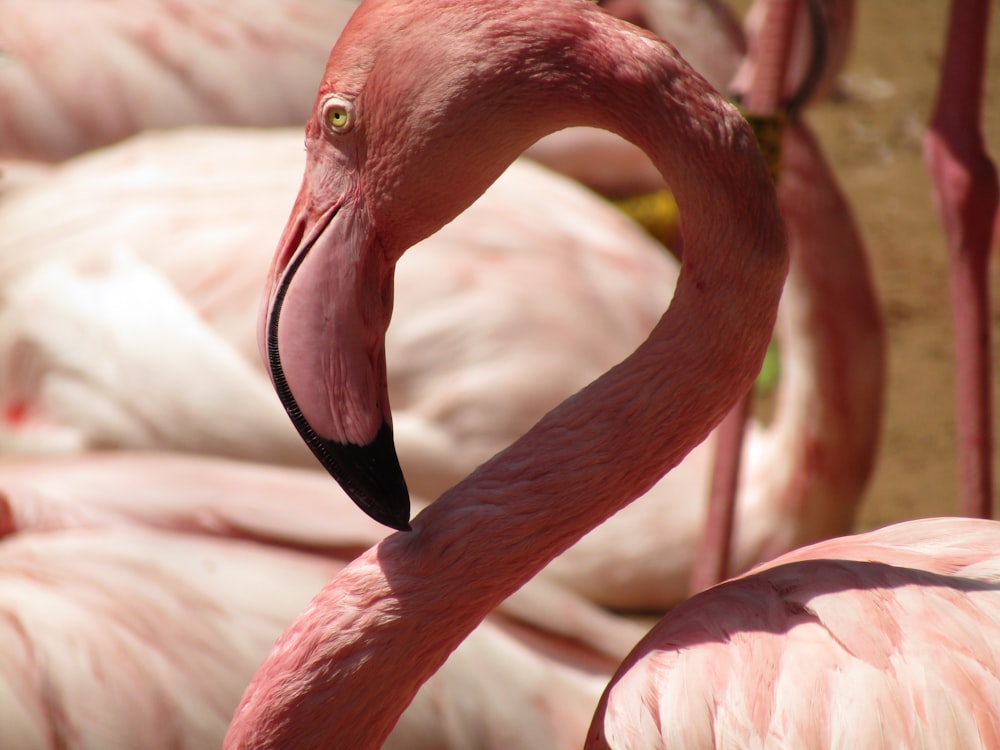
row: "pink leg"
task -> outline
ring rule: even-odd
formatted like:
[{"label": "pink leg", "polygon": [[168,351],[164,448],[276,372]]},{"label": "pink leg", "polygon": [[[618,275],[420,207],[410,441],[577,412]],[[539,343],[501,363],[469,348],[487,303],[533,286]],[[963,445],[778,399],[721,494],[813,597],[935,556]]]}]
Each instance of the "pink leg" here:
[{"label": "pink leg", "polygon": [[[705,531],[693,561],[690,588],[694,594],[728,577],[739,474],[745,427],[752,405],[752,394],[748,393],[725,419],[716,432],[716,454],[710,488]],[[796,22],[802,0],[767,0],[768,4],[761,32],[750,48],[749,54],[755,57],[755,72],[744,100],[744,108],[749,115],[764,116],[775,113],[780,107]],[[772,173],[777,175],[777,165],[772,165]]]},{"label": "pink leg", "polygon": [[987,266],[998,203],[998,181],[996,169],[986,152],[981,133],[983,81],[991,0],[953,0],[937,102],[924,143],[924,156],[933,179],[937,208],[943,223],[951,265],[951,289],[955,343],[960,493],[960,512],[966,516],[990,517],[992,512],[992,407],[990,353],[990,331]]},{"label": "pink leg", "polygon": [[723,580],[728,576],[732,545],[735,511],[744,432],[753,402],[752,395],[748,393],[730,412],[716,430],[716,452],[704,532],[692,564],[690,588],[692,593],[696,593]]}]

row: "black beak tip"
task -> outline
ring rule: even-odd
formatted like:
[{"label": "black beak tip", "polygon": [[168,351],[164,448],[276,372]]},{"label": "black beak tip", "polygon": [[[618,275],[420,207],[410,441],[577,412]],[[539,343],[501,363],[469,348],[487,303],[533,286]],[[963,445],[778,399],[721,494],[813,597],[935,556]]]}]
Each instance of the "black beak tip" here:
[{"label": "black beak tip", "polygon": [[409,522],[409,500],[408,495],[403,497],[401,503],[388,504],[379,500],[363,500],[355,496],[351,496],[355,503],[371,518],[381,524],[398,531],[412,531]]},{"label": "black beak tip", "polygon": [[382,492],[377,494],[373,493],[364,498],[352,494],[353,501],[370,517],[381,524],[398,531],[410,531],[411,527],[409,523],[410,509],[409,495],[405,483],[401,482],[399,486],[391,491],[396,493],[391,496]]},{"label": "black beak tip", "polygon": [[324,466],[356,504],[373,520],[398,531],[409,531],[410,500],[407,488],[395,449],[391,427],[385,422],[372,442],[362,445],[343,443],[317,438],[317,444],[313,446],[314,452]]}]

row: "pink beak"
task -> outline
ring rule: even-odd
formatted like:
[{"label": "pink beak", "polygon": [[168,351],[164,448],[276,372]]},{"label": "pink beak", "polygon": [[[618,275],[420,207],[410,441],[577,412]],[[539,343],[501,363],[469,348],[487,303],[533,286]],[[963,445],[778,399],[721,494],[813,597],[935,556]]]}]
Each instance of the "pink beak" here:
[{"label": "pink beak", "polygon": [[396,530],[409,530],[409,495],[395,449],[389,413],[384,354],[384,336],[391,312],[393,267],[383,261],[364,213],[356,204],[339,203],[320,212],[311,210],[308,188],[303,186],[274,258],[261,311],[260,328],[261,346],[275,389],[292,422],[315,456],[358,506],[373,519]]}]

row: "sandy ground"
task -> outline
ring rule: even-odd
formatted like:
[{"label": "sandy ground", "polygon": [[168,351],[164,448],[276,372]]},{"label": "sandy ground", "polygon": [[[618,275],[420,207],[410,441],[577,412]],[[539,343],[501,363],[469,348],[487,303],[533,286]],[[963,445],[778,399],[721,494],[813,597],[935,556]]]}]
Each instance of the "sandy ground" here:
[{"label": "sandy ground", "polygon": [[[937,71],[944,40],[947,4],[944,0],[859,0],[854,49],[837,96],[810,115],[837,173],[848,191],[868,245],[886,320],[890,347],[887,404],[880,457],[876,474],[858,520],[861,529],[907,518],[954,513],[957,482],[950,319],[943,237],[932,203],[929,179],[921,157],[921,141],[937,87]],[[990,41],[990,62],[985,115],[986,134],[993,157],[1000,156],[1000,7],[995,6]],[[991,273],[994,288],[1000,283],[995,265]],[[994,310],[1000,309],[1000,294],[993,293]],[[998,348],[995,341],[993,361],[999,366]],[[1000,424],[1000,410],[995,409],[994,424]]]}]

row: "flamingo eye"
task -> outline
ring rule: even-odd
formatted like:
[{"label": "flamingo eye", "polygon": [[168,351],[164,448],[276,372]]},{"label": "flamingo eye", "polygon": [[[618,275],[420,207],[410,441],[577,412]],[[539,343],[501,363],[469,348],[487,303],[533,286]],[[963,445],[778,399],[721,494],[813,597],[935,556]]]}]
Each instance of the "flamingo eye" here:
[{"label": "flamingo eye", "polygon": [[353,104],[340,97],[335,95],[330,97],[322,104],[322,121],[330,133],[340,135],[347,133],[353,126]]}]

